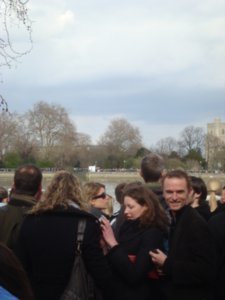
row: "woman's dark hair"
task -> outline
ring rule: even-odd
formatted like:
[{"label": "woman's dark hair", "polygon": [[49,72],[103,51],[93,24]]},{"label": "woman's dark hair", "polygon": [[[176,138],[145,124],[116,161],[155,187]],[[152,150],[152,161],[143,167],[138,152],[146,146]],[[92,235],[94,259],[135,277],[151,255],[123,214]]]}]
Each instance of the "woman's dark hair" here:
[{"label": "woman's dark hair", "polygon": [[158,198],[150,188],[142,184],[139,184],[135,182],[136,183],[131,183],[127,184],[123,190],[123,202],[126,195],[134,199],[139,205],[148,207],[147,208],[147,209],[140,218],[140,223],[142,227],[146,227],[153,226],[159,228],[164,231],[167,231],[168,225],[168,219],[164,210],[160,203]]},{"label": "woman's dark hair", "polygon": [[0,285],[7,290],[12,294],[21,300],[32,300],[34,299],[32,290],[27,276],[25,270],[24,270],[22,265],[16,256],[12,251],[12,250],[5,246],[4,244],[0,243]]}]

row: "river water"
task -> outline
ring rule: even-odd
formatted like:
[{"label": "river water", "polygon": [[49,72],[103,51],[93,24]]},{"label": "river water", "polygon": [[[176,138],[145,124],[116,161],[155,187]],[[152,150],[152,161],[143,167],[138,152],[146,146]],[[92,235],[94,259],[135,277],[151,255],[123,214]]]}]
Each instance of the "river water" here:
[{"label": "river water", "polygon": [[[119,204],[115,201],[115,195],[114,191],[117,184],[121,182],[122,181],[116,180],[118,181],[113,180],[111,181],[108,179],[104,180],[98,180],[105,185],[106,189],[106,193],[107,193],[113,197],[114,201],[113,206],[115,211],[119,208]],[[10,189],[12,187],[13,183],[13,174],[6,174],[4,177],[4,174],[1,174],[0,179],[0,186],[2,186],[6,188],[6,189]],[[45,177],[44,175],[42,186],[43,184],[43,188],[44,190],[52,178],[49,177]],[[82,178],[80,180],[84,182],[88,180],[86,180]]]}]

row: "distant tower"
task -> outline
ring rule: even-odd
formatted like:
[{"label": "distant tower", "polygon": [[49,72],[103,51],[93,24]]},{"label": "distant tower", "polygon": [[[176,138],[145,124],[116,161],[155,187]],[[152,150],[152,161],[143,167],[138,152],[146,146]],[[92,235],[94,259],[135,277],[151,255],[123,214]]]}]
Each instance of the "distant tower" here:
[{"label": "distant tower", "polygon": [[207,126],[207,135],[208,137],[206,143],[206,159],[208,163],[208,169],[215,170],[219,170],[224,168],[224,162],[223,164],[224,158],[223,160],[224,156],[223,151],[225,143],[225,123],[221,122],[220,118],[215,118],[213,123],[208,123]]},{"label": "distant tower", "polygon": [[214,136],[218,138],[225,143],[225,123],[222,123],[220,119],[221,118],[215,118],[213,123],[208,123],[207,126],[207,134],[213,135]]}]

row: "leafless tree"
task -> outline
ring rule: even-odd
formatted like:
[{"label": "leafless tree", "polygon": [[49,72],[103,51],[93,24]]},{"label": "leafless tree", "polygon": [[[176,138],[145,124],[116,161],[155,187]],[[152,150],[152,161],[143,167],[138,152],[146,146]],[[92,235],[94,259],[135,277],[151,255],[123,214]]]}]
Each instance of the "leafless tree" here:
[{"label": "leafless tree", "polygon": [[61,166],[69,161],[72,154],[74,150],[74,147],[77,141],[77,134],[75,125],[70,121],[68,114],[62,106],[51,104],[41,101],[34,105],[34,108],[26,114],[29,129],[32,133],[39,145],[40,149],[41,156],[46,159],[50,159],[55,161]]},{"label": "leafless tree", "polygon": [[14,143],[18,132],[17,127],[16,115],[14,114],[9,115],[4,111],[2,112],[0,112],[0,160],[3,161],[6,153],[13,150],[14,148]]},{"label": "leafless tree", "polygon": [[[19,58],[29,53],[32,49],[33,45],[31,35],[31,27],[32,23],[30,19],[29,20],[27,5],[28,1],[14,0],[0,0],[0,26],[1,30],[0,37],[0,68],[5,66],[11,68],[13,64],[17,63]],[[19,45],[15,43],[18,37],[14,36],[16,30],[23,30],[27,33],[28,43],[25,49],[20,49]],[[0,109],[3,111],[8,111],[8,106],[7,102],[4,97],[0,94]],[[0,72],[0,76],[2,75]]]},{"label": "leafless tree", "polygon": [[[32,24],[29,18],[28,13],[27,5],[28,1],[14,0],[0,0],[0,18],[1,22],[0,51],[0,67],[5,66],[11,67],[13,62],[14,63],[22,56],[30,52],[32,48],[31,31],[31,26]],[[28,35],[29,47],[25,50],[20,50],[16,48],[18,48],[13,41],[13,30],[22,27],[24,28]]]},{"label": "leafless tree", "polygon": [[109,125],[106,131],[100,138],[98,142],[99,145],[102,145],[107,146],[107,150],[111,153],[124,153],[132,155],[134,155],[138,149],[142,146],[142,138],[140,132],[138,128],[132,125],[124,118],[116,118],[118,119],[113,119]]},{"label": "leafless tree", "polygon": [[181,152],[183,151],[187,153],[191,151],[192,150],[196,150],[198,149],[203,150],[205,138],[205,134],[203,128],[200,127],[188,126],[181,132],[179,142],[178,141],[180,149],[181,147]]},{"label": "leafless tree", "polygon": [[79,132],[77,134],[77,147],[78,145],[81,146],[85,146],[85,147],[92,144],[91,140],[91,136],[87,134]]},{"label": "leafless tree", "polygon": [[4,112],[8,112],[8,104],[6,100],[1,96],[3,95],[0,95],[0,109]]},{"label": "leafless tree", "polygon": [[156,151],[161,155],[168,156],[173,152],[177,151],[178,147],[177,141],[174,138],[170,137],[165,137],[167,138],[160,139],[156,144]]}]

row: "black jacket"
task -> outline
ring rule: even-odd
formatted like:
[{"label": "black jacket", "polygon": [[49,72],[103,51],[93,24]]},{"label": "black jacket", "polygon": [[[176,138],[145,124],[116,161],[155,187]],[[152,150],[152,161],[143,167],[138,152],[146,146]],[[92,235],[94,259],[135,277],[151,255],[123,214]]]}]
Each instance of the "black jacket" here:
[{"label": "black jacket", "polygon": [[184,206],[176,215],[176,223],[172,222],[169,240],[169,253],[163,267],[163,271],[167,276],[168,280],[165,288],[167,299],[180,300],[192,300],[211,299],[212,285],[214,284],[215,264],[214,247],[212,238],[207,223],[198,213],[195,209],[189,206]]},{"label": "black jacket", "polygon": [[[111,249],[108,255],[108,258],[114,274],[114,279],[116,283],[115,292],[116,293],[115,300],[123,300],[127,299],[132,300],[138,300],[160,299],[158,296],[159,291],[157,290],[158,286],[158,280],[150,280],[148,277],[148,273],[154,269],[154,266],[149,255],[149,251],[158,248],[163,249],[164,233],[156,228],[149,228],[143,229],[139,227],[139,219],[134,221],[125,221],[120,229],[118,240],[119,244]],[[135,263],[130,261],[128,254],[136,257]]]},{"label": "black jacket", "polygon": [[0,242],[4,243],[7,246],[12,249],[14,249],[15,244],[18,234],[19,229],[26,213],[36,202],[35,198],[31,196],[19,194],[12,194],[10,200],[8,204],[0,208]]},{"label": "black jacket", "polygon": [[224,300],[225,298],[225,211],[219,213],[212,217],[209,221],[209,227],[212,233],[216,246],[216,257],[217,273],[215,289],[216,300]]},{"label": "black jacket", "polygon": [[85,231],[82,251],[84,261],[88,270],[94,279],[96,283],[103,291],[107,300],[111,298],[107,294],[112,295],[111,286],[112,281],[110,269],[100,247],[100,234],[101,234],[99,222],[95,217],[91,215],[73,207],[66,209],[59,207],[58,208],[38,215],[31,215],[26,217],[21,229],[18,241],[16,253],[22,262],[29,276],[35,294],[36,300],[55,300],[59,299],[66,286],[69,279],[75,255],[75,245],[78,221],[81,218],[85,218],[87,222]]}]

